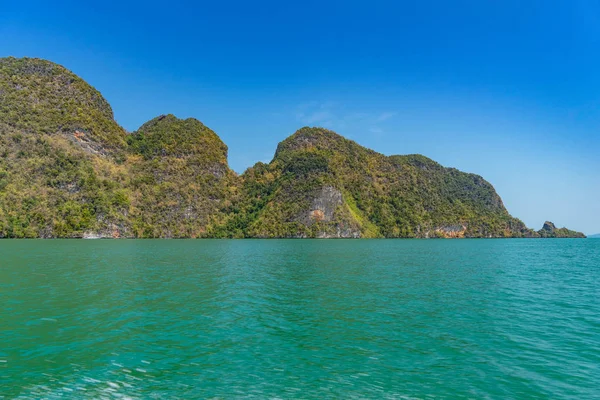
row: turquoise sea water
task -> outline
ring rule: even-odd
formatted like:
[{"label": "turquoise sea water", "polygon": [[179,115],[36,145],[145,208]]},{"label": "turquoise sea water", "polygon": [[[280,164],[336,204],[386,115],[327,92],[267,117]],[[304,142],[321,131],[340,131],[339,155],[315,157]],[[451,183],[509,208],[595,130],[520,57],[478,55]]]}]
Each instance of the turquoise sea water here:
[{"label": "turquoise sea water", "polygon": [[0,398],[13,399],[139,399],[252,398],[263,399],[451,399],[600,399],[600,240],[236,240],[0,241]]}]

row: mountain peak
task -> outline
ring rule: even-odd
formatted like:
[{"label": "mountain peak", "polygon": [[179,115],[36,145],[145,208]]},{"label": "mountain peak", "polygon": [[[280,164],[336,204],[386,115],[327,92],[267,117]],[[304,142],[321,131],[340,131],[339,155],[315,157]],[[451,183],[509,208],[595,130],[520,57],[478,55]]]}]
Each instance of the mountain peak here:
[{"label": "mountain peak", "polygon": [[173,156],[180,157],[194,155],[201,155],[205,161],[215,161],[226,162],[228,149],[216,133],[195,118],[181,119],[172,114],[158,116],[145,123],[135,132],[128,137],[128,142],[133,150],[147,158],[152,158],[156,156]]},{"label": "mountain peak", "polygon": [[125,131],[114,121],[112,108],[101,93],[72,72],[60,65],[49,61],[35,58],[21,58],[7,57],[0,60],[0,122],[25,132],[49,134],[64,134],[92,147],[120,147],[124,145]]},{"label": "mountain peak", "polygon": [[331,130],[319,127],[302,127],[293,134],[278,144],[274,159],[288,158],[291,153],[302,151],[321,151],[329,155],[336,154],[359,154],[357,153],[379,154],[372,150],[368,149],[349,139]]},{"label": "mountain peak", "polygon": [[545,221],[542,228],[543,231],[547,231],[552,232],[557,229],[554,223],[550,221]]}]

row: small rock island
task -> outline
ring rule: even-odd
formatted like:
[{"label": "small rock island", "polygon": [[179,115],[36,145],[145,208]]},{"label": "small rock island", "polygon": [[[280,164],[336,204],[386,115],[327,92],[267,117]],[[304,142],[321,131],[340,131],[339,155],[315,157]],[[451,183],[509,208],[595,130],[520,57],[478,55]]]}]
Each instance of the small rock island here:
[{"label": "small rock island", "polygon": [[545,238],[584,238],[586,237],[583,233],[570,230],[566,228],[557,228],[552,222],[546,221],[543,226],[542,229],[538,231],[540,237]]}]

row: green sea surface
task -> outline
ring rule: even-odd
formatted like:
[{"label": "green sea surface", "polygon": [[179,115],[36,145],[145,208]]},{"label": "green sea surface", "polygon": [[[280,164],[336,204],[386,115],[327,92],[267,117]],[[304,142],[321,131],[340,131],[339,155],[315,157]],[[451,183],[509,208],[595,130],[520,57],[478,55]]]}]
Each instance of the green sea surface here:
[{"label": "green sea surface", "polygon": [[468,399],[600,399],[600,241],[580,239],[502,239],[494,240],[64,240],[0,241],[0,399],[15,399]]}]

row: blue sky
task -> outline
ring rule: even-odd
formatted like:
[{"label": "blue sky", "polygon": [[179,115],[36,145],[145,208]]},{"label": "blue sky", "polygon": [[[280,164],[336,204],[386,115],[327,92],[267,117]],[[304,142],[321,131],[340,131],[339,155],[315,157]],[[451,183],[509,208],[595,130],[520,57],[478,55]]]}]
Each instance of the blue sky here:
[{"label": "blue sky", "polygon": [[257,161],[270,161],[278,142],[302,126],[324,126],[384,154],[422,153],[447,166],[482,175],[494,185],[511,213],[538,230],[546,219],[590,234],[600,231],[600,2],[587,0],[497,1],[306,1],[117,2],[5,1],[0,12],[0,55],[29,56],[50,59],[69,68],[99,89],[112,105],[118,122],[131,132],[147,120],[164,113],[197,118],[216,131],[229,147],[229,164],[239,173]]}]

